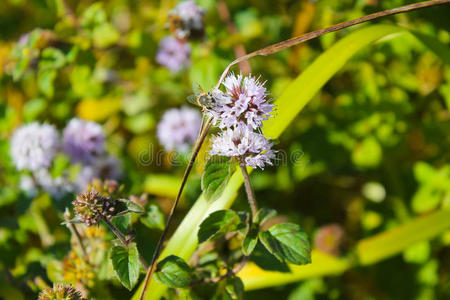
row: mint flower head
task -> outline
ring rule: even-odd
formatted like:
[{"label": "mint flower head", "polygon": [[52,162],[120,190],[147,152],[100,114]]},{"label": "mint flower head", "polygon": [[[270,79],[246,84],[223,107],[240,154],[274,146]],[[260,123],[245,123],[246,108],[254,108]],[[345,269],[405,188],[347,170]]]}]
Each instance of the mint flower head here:
[{"label": "mint flower head", "polygon": [[93,188],[91,190],[77,195],[76,200],[72,202],[75,212],[87,226],[92,226],[90,225],[96,224],[103,218],[111,218],[115,214],[116,208],[115,209],[116,202],[108,196],[103,195],[101,194]]},{"label": "mint flower head", "polygon": [[272,165],[272,161],[275,157],[274,151],[271,149],[272,143],[265,138],[263,134],[251,131],[246,126],[240,125],[234,128],[228,128],[220,133],[222,134],[212,137],[212,148],[209,153],[212,155],[226,156],[227,157],[236,158],[243,165],[263,169],[267,165]]},{"label": "mint flower head", "polygon": [[46,124],[39,124],[38,122],[34,122],[21,127],[15,131],[12,137],[11,142],[10,154],[17,169],[20,170],[27,169],[33,171],[43,168],[47,168],[51,166],[54,157],[58,150],[60,142],[58,132],[54,126]]},{"label": "mint flower head", "polygon": [[177,38],[182,39],[195,38],[199,38],[203,37],[204,33],[204,19],[205,11],[201,6],[196,5],[194,1],[188,0],[190,1],[184,1],[179,3],[174,9],[169,12],[169,16],[170,28],[173,33]]},{"label": "mint flower head", "polygon": [[179,40],[173,37],[166,37],[160,41],[156,59],[158,63],[167,68],[173,73],[176,73],[181,70],[181,69],[190,65],[190,60],[191,48],[189,44],[185,42]]},{"label": "mint flower head", "polygon": [[217,98],[220,98],[220,105],[217,105],[213,114],[217,122],[218,127],[225,128],[235,127],[239,125],[243,125],[247,126],[251,129],[256,130],[262,126],[262,122],[270,117],[274,109],[274,105],[270,103],[264,83],[260,83],[255,77],[231,74],[224,79],[223,84],[226,88],[226,92],[215,91]]},{"label": "mint flower head", "polygon": [[105,137],[101,126],[94,122],[81,120],[77,118],[72,118],[63,131],[63,151],[70,156],[72,162],[76,163],[91,164],[100,156],[105,152]]},{"label": "mint flower head", "polygon": [[157,135],[160,142],[164,147],[166,151],[172,151],[174,150],[182,153],[187,151],[191,145],[195,142],[200,128],[202,117],[198,111],[194,109],[186,107],[183,107],[179,109],[175,108],[167,110],[164,114],[157,128]]}]

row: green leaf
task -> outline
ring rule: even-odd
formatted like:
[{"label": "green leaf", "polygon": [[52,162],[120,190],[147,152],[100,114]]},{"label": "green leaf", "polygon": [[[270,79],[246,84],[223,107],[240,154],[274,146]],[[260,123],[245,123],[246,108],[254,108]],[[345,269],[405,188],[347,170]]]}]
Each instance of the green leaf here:
[{"label": "green leaf", "polygon": [[120,36],[119,32],[114,28],[114,26],[108,23],[104,23],[94,28],[93,32],[93,36],[92,37],[95,45],[100,48],[104,48],[110,46],[114,44],[119,40]]},{"label": "green leaf", "polygon": [[53,97],[54,93],[54,81],[57,75],[57,71],[52,69],[47,69],[49,70],[43,70],[38,73],[38,85],[39,89],[46,97],[51,98]]},{"label": "green leaf", "polygon": [[191,281],[191,270],[189,266],[182,258],[172,255],[167,257],[158,263],[156,272],[155,277],[158,281],[170,287],[176,288],[180,288],[188,286]]},{"label": "green leaf", "polygon": [[139,205],[128,199],[119,199],[117,200],[123,204],[124,204],[125,207],[126,208],[117,215],[122,215],[128,213],[134,213],[141,214],[145,213],[145,211],[143,207]]},{"label": "green leaf", "polygon": [[352,154],[352,159],[354,164],[360,167],[369,168],[378,166],[381,161],[382,157],[382,149],[380,145],[377,140],[373,137],[366,137],[363,141],[356,146]]},{"label": "green leaf", "polygon": [[423,33],[418,31],[412,30],[411,33],[412,34],[420,41],[425,45],[439,57],[445,64],[449,65],[450,63],[450,50],[447,45],[440,42],[439,40],[432,36]]},{"label": "green leaf", "polygon": [[259,236],[261,241],[268,251],[278,258],[281,261],[286,261],[298,265],[311,263],[310,244],[306,233],[302,231],[298,225],[290,223],[285,223],[281,224],[277,224],[273,226],[266,231],[260,232]]},{"label": "green leaf", "polygon": [[56,69],[60,68],[64,66],[66,62],[66,58],[64,54],[61,50],[55,48],[49,47],[42,50],[41,54],[41,58],[39,62],[39,67],[41,70]]},{"label": "green leaf", "polygon": [[198,233],[198,240],[200,244],[210,239],[213,240],[217,240],[225,234],[232,231],[236,230],[241,220],[238,214],[231,210],[222,210],[211,213],[201,224]]},{"label": "green leaf", "polygon": [[244,285],[242,281],[239,277],[235,276],[231,277],[229,277],[226,282],[225,291],[229,297],[230,298],[234,300],[236,300],[243,299],[244,295]]},{"label": "green leaf", "polygon": [[154,204],[150,204],[152,205],[149,205],[147,213],[143,216],[140,219],[143,224],[149,228],[152,229],[156,228],[157,229],[163,230],[165,226],[164,216],[162,212],[157,205]]},{"label": "green leaf", "polygon": [[243,241],[243,246],[242,244],[244,254],[248,256],[252,253],[258,241],[259,226],[256,224],[252,224],[252,225],[248,231]]},{"label": "green leaf", "polygon": [[139,256],[137,248],[135,243],[130,243],[129,247],[121,246],[115,246],[112,250],[111,254],[111,258],[114,270],[120,282],[129,290],[133,288],[137,281],[139,276]]},{"label": "green leaf", "polygon": [[130,226],[131,222],[131,215],[129,214],[125,214],[127,215],[114,216],[111,220],[111,221],[116,228],[121,232],[126,235],[129,231]]},{"label": "green leaf", "polygon": [[255,223],[259,224],[263,224],[265,222],[269,219],[274,217],[277,213],[276,210],[267,208],[261,208],[257,213],[255,219]]},{"label": "green leaf", "polygon": [[227,183],[231,173],[231,164],[230,159],[220,156],[212,156],[208,161],[205,166],[204,172],[202,176],[201,187],[204,193],[206,198],[210,201],[215,200],[221,195]]}]

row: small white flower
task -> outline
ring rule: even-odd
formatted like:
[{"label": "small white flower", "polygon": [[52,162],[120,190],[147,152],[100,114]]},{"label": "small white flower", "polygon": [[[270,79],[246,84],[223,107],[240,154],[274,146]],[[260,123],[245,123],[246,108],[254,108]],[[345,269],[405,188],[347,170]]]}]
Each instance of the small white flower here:
[{"label": "small white flower", "polygon": [[234,128],[226,128],[220,135],[212,137],[212,148],[209,153],[212,155],[216,155],[237,158],[242,164],[263,169],[265,165],[272,165],[271,160],[276,156],[271,148],[272,144],[262,134],[251,131],[247,126],[239,125]]},{"label": "small white flower", "polygon": [[224,79],[223,84],[226,88],[226,92],[216,91],[216,96],[221,98],[220,104],[216,106],[214,116],[220,128],[226,128],[235,127],[239,125],[245,125],[254,130],[258,129],[262,126],[262,122],[270,117],[275,106],[269,102],[264,84],[259,82],[255,77],[243,77],[241,74],[236,76],[232,73]]},{"label": "small white flower", "polygon": [[11,144],[10,153],[14,163],[18,170],[28,169],[33,171],[42,168],[47,168],[51,166],[54,157],[59,147],[59,136],[57,131],[54,126],[46,124],[41,124],[34,122],[20,127],[14,134],[11,140]]},{"label": "small white flower", "polygon": [[170,151],[175,150],[179,152],[186,152],[189,148],[196,140],[200,127],[202,119],[201,115],[197,110],[186,107],[183,107],[179,109],[174,108],[166,111],[158,125],[157,131],[157,135],[160,142],[164,147],[166,151]]}]

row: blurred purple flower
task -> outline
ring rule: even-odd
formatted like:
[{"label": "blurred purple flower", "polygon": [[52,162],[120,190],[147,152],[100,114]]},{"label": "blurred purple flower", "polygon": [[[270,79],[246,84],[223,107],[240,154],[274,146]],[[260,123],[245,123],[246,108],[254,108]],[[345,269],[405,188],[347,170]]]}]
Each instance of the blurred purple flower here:
[{"label": "blurred purple flower", "polygon": [[169,16],[170,26],[172,31],[177,38],[182,39],[194,37],[194,38],[198,38],[203,37],[204,33],[204,20],[205,10],[201,7],[196,5],[194,1],[184,1],[179,3],[174,9],[169,12]]},{"label": "blurred purple flower", "polygon": [[190,66],[190,60],[191,48],[189,44],[181,41],[173,37],[166,37],[160,41],[159,46],[158,52],[156,58],[157,62],[162,65],[169,69],[172,73],[176,73],[184,67]]},{"label": "blurred purple flower", "polygon": [[11,144],[10,153],[17,170],[28,169],[33,171],[42,168],[49,168],[58,149],[60,142],[58,133],[54,126],[46,124],[41,124],[34,122],[27,125],[25,125],[16,130],[11,140]]},{"label": "blurred purple flower", "polygon": [[120,178],[122,173],[121,168],[121,163],[119,159],[113,156],[103,156],[97,159],[93,165],[88,165],[83,167],[80,171],[74,184],[74,188],[76,192],[81,192],[85,190],[87,185],[91,183],[93,179],[110,180],[116,180]]},{"label": "blurred purple flower", "polygon": [[73,163],[80,162],[84,164],[91,164],[100,156],[105,152],[105,138],[101,126],[94,122],[86,121],[76,118],[70,120],[63,132],[63,149],[65,153],[69,155]]},{"label": "blurred purple flower", "polygon": [[265,138],[263,134],[253,132],[243,125],[239,125],[234,128],[226,128],[220,135],[212,137],[212,149],[210,150],[210,154],[236,158],[244,165],[263,169],[265,165],[272,165],[271,160],[275,158],[275,154],[271,148],[272,144]]},{"label": "blurred purple flower", "polygon": [[262,125],[262,121],[267,120],[271,115],[275,105],[269,103],[269,102],[264,84],[259,82],[255,77],[245,77],[238,75],[231,74],[223,80],[223,85],[227,88],[225,93],[216,90],[215,93],[220,96],[221,104],[216,106],[215,115],[218,120],[218,127],[225,128],[235,127],[240,124],[245,125],[254,130],[259,129]]},{"label": "blurred purple flower", "polygon": [[157,131],[157,135],[160,142],[164,147],[166,151],[170,151],[175,150],[179,152],[186,152],[196,139],[201,125],[202,116],[197,110],[187,107],[183,107],[179,109],[174,108],[166,111],[158,125]]}]

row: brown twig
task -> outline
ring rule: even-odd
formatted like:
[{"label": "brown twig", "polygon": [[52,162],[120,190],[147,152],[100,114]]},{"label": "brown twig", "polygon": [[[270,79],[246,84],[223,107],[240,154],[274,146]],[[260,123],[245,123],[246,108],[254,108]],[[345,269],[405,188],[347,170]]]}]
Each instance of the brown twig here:
[{"label": "brown twig", "polygon": [[205,139],[210,128],[212,123],[212,119],[208,118],[205,123],[202,122],[201,130],[199,136],[195,145],[190,159],[185,171],[181,184],[180,188],[170,212],[167,219],[165,227],[161,235],[159,240],[155,251],[153,257],[151,264],[147,271],[146,276],[144,280],[144,286],[140,296],[140,300],[144,299],[151,280],[156,267],[157,262],[162,248],[162,245],[166,237],[173,216],[181,196],[184,187],[186,183],[191,170],[194,164],[196,158]]},{"label": "brown twig", "polygon": [[249,175],[245,166],[245,165],[239,163],[244,178],[244,182],[245,188],[252,213],[252,219],[253,221],[256,216],[257,212],[257,206],[255,197],[254,193],[249,176]]},{"label": "brown twig", "polygon": [[[233,24],[228,7],[225,1],[219,0],[221,1],[217,1],[217,10],[220,18],[225,24],[230,35],[234,35],[238,33],[236,26]],[[240,57],[245,56],[247,53],[245,48],[242,43],[239,43],[234,46],[235,57]],[[251,67],[248,61],[243,61],[239,63],[241,72],[242,71],[243,74],[247,74],[251,73]]]},{"label": "brown twig", "polygon": [[[127,247],[129,246],[129,242],[121,232],[114,226],[109,219],[104,216],[100,214],[100,215],[102,219],[107,225],[119,240],[123,246]],[[148,265],[144,258],[139,254],[139,259],[144,269],[148,269]]]},{"label": "brown twig", "polygon": [[450,3],[450,0],[437,0],[433,1],[427,1],[404,6],[379,12],[359,18],[344,22],[322,29],[318,30],[290,39],[283,41],[245,55],[236,59],[231,63],[227,67],[222,74],[216,86],[218,88],[232,66],[236,64],[256,56],[266,56],[315,38],[325,34],[343,29],[352,26],[366,22],[383,17],[415,10]]},{"label": "brown twig", "polygon": [[207,283],[216,283],[224,279],[232,276],[236,274],[247,264],[249,257],[250,256],[243,256],[243,260],[232,269],[228,269],[226,273],[220,276],[212,278],[205,278],[191,282],[190,286]]}]

